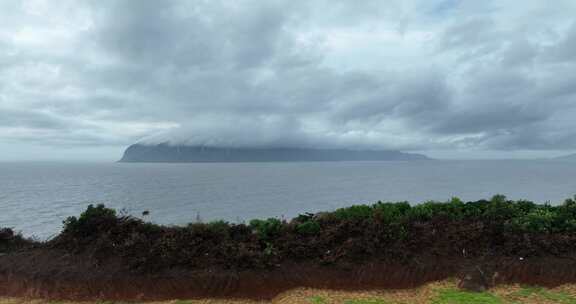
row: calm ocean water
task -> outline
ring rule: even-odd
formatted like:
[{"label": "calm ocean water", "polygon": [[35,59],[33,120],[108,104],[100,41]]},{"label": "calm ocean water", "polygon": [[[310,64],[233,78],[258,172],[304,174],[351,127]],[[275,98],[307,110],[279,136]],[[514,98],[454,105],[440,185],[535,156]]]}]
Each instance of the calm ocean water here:
[{"label": "calm ocean water", "polygon": [[267,163],[151,164],[93,163],[0,163],[0,227],[12,227],[26,235],[47,238],[59,232],[62,220],[71,215],[77,215],[90,203],[103,203],[138,216],[144,210],[150,210],[149,220],[165,224],[182,224],[194,221],[199,217],[203,220],[222,219],[232,221],[241,221],[259,217],[291,217],[304,212],[326,211],[353,204],[404,200],[416,203],[428,200],[446,200],[455,195],[467,201],[488,198],[497,192],[514,199],[527,199],[556,204],[576,194],[576,163],[557,161],[519,161],[446,161],[412,162],[339,162]]}]

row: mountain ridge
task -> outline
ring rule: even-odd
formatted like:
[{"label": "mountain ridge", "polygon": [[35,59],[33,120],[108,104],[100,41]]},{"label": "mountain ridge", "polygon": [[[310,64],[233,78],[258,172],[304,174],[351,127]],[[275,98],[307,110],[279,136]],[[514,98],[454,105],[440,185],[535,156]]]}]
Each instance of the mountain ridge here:
[{"label": "mountain ridge", "polygon": [[554,159],[561,160],[575,160],[576,162],[576,153],[572,154],[570,154],[557,157]]},{"label": "mountain ridge", "polygon": [[321,149],[282,147],[271,148],[253,147],[240,148],[236,147],[216,147],[204,146],[170,145],[165,143],[152,145],[142,144],[133,144],[127,148],[119,162],[170,162],[175,163],[198,162],[293,162],[316,161],[381,161],[404,160],[430,160],[424,154],[406,153],[394,150],[362,150],[340,149]]}]

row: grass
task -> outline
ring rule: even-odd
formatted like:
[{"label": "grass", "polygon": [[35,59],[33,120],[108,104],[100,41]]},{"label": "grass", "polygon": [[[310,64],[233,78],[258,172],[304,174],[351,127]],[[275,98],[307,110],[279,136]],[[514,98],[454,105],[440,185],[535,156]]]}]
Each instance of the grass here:
[{"label": "grass", "polygon": [[436,304],[455,304],[459,303],[480,304],[500,304],[504,302],[497,296],[487,292],[477,293],[470,292],[466,292],[454,289],[447,289],[445,290],[439,290],[438,294],[435,298],[431,299],[431,303]]},{"label": "grass", "polygon": [[[149,302],[145,304],[261,304],[265,303],[288,304],[417,304],[421,303],[442,304],[474,304],[478,303],[485,304],[544,304],[552,303],[567,304],[576,304],[576,285],[566,285],[552,289],[530,286],[509,285],[497,287],[487,292],[479,293],[466,292],[457,289],[457,283],[453,280],[432,283],[415,289],[405,290],[362,291],[354,292],[300,288],[283,293],[271,301],[225,300],[214,299],[194,300],[178,300],[159,302]],[[112,302],[103,302],[81,303],[18,299],[0,299],[0,304],[22,304],[26,303],[37,304],[121,304]]]},{"label": "grass", "polygon": [[534,287],[526,286],[515,292],[509,295],[509,297],[512,303],[522,303],[527,299],[536,299],[547,302],[552,303],[572,304],[576,304],[576,297],[569,294],[565,291],[552,291],[539,287]]},{"label": "grass", "polygon": [[310,297],[309,300],[311,304],[324,304],[326,303],[324,299],[322,297],[318,296],[312,296],[314,297]]},{"label": "grass", "polygon": [[374,299],[372,300],[349,300],[344,303],[347,304],[386,304],[391,303],[384,300]]}]

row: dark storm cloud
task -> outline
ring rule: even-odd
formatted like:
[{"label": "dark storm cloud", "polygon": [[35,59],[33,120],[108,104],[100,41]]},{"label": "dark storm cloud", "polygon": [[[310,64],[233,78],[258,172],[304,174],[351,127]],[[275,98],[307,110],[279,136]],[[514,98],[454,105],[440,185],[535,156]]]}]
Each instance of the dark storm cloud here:
[{"label": "dark storm cloud", "polygon": [[573,1],[559,1],[552,6],[546,1],[532,0],[519,7],[515,1],[492,2],[442,1],[368,1],[364,7],[345,1],[206,1],[89,1],[49,1],[7,1],[0,4],[0,134],[5,138],[54,145],[126,145],[136,141],[223,145],[269,145],[371,147],[402,149],[575,149],[576,107],[576,23],[570,9],[576,9]]}]

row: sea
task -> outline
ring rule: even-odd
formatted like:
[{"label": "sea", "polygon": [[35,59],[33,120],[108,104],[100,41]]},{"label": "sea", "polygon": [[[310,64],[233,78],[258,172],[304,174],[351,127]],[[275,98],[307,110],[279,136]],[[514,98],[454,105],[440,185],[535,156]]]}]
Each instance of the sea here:
[{"label": "sea", "polygon": [[[63,220],[70,216],[77,216],[90,204],[102,204],[117,209],[119,213],[139,217],[152,222],[168,225],[182,225],[192,222],[218,220],[233,222],[246,222],[254,218],[291,218],[305,212],[329,211],[355,204],[369,204],[379,201],[408,201],[413,204],[434,200],[444,201],[456,196],[464,200],[487,199],[496,194],[502,194],[512,199],[526,199],[541,203],[559,204],[576,194],[576,162],[544,160],[492,160],[448,161],[431,161],[331,162],[233,163],[87,163],[31,162],[0,163],[0,227],[10,227],[28,237],[44,240],[52,238],[61,231]],[[143,216],[143,211],[149,211],[149,215]]]}]

